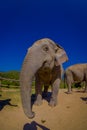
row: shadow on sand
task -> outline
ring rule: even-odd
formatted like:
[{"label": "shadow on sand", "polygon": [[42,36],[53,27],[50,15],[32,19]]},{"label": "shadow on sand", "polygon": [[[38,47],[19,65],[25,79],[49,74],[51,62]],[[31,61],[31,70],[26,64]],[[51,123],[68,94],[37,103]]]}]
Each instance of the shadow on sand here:
[{"label": "shadow on sand", "polygon": [[[52,92],[43,93],[45,92],[42,93],[42,98],[48,102],[49,103],[51,98]],[[34,94],[32,94],[31,99],[32,105],[33,105],[36,99],[36,95]]]},{"label": "shadow on sand", "polygon": [[38,130],[38,128],[36,127],[38,127],[42,130],[50,130],[50,129],[42,125],[41,125],[34,121],[30,122],[32,123],[26,123],[23,128],[23,130]]},{"label": "shadow on sand", "polygon": [[4,100],[0,100],[0,112],[4,107],[5,106],[7,105],[17,107],[19,105],[14,105],[10,103],[11,99],[8,99]]},{"label": "shadow on sand", "polygon": [[81,97],[82,100],[86,102],[87,105],[87,97]]}]

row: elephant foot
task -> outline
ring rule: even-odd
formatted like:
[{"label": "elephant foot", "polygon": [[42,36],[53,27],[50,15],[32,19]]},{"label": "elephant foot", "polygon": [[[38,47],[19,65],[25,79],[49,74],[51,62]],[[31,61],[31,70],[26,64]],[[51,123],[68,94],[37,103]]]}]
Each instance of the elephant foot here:
[{"label": "elephant foot", "polygon": [[31,119],[35,117],[35,113],[33,111],[31,115],[29,115],[30,120]]},{"label": "elephant foot", "polygon": [[41,105],[42,105],[42,96],[39,94],[37,97],[36,101],[33,103],[38,106]]},{"label": "elephant foot", "polygon": [[73,94],[72,93],[71,91],[69,91],[65,93],[69,94]]},{"label": "elephant foot", "polygon": [[35,113],[33,112],[28,113],[30,112],[25,112],[24,110],[25,115],[30,119],[34,118],[35,117]]},{"label": "elephant foot", "polygon": [[84,90],[84,93],[87,93],[87,90]]},{"label": "elephant foot", "polygon": [[42,100],[38,101],[37,99],[34,103],[34,105],[40,106],[41,104],[42,106]]},{"label": "elephant foot", "polygon": [[52,98],[49,103],[49,106],[53,107],[57,105],[57,99],[54,99]]}]

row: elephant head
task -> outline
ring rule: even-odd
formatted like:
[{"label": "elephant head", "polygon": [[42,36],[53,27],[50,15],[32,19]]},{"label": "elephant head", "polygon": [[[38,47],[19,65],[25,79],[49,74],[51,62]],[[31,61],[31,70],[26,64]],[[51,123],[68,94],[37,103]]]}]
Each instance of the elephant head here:
[{"label": "elephant head", "polygon": [[[24,60],[21,71],[20,76],[20,85],[22,102],[23,106],[24,112],[28,118],[33,118],[35,114],[34,113],[33,111],[32,113],[31,102],[31,92],[32,82],[34,77],[36,73],[39,69],[40,67],[45,66],[50,68],[51,70],[54,66],[55,62],[55,58],[56,58],[56,62],[60,63],[61,62],[57,61],[58,60],[60,59],[63,54],[59,55],[61,53],[58,53],[59,57],[57,56],[56,51],[57,53],[59,48],[62,49],[56,45],[53,41],[47,38],[45,38],[40,40],[39,40],[35,42],[32,46],[32,47],[29,48]],[[66,61],[64,60],[64,58],[63,61],[61,60],[62,62],[61,63]]]}]

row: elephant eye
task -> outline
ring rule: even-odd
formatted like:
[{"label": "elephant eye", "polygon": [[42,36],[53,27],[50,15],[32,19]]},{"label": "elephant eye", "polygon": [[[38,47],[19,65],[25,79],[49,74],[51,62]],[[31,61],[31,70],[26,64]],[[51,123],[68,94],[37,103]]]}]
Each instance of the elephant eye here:
[{"label": "elephant eye", "polygon": [[46,47],[43,47],[43,50],[46,52],[50,51],[49,50],[48,46],[44,46]]},{"label": "elephant eye", "polygon": [[55,53],[57,53],[59,49],[58,47],[56,48],[55,49]]},{"label": "elephant eye", "polygon": [[59,49],[55,49],[55,54],[58,50]]}]

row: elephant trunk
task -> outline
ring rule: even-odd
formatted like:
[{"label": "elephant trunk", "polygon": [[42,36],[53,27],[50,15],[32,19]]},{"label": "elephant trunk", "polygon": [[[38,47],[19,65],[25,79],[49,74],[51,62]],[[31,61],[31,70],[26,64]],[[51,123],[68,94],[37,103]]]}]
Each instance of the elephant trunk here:
[{"label": "elephant trunk", "polygon": [[33,118],[35,115],[33,111],[32,113],[31,102],[31,92],[32,82],[35,74],[38,69],[41,65],[39,63],[39,66],[35,66],[36,59],[34,58],[35,59],[31,58],[32,57],[28,54],[27,54],[23,63],[22,69],[20,75],[20,86],[21,96],[23,108],[25,115],[29,118]]}]

